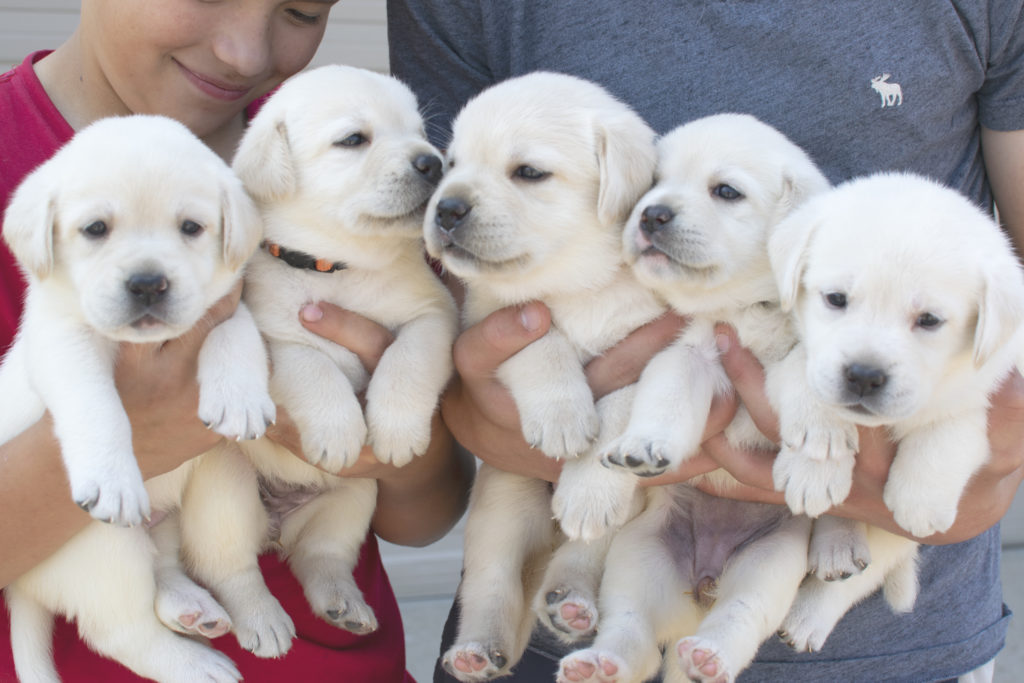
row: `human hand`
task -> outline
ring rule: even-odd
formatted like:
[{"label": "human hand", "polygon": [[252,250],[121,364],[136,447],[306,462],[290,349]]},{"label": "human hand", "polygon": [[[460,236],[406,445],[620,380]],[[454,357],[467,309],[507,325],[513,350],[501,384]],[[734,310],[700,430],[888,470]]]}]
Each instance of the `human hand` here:
[{"label": "human hand", "polygon": [[142,475],[147,478],[171,471],[189,459],[212,448],[223,437],[205,427],[198,417],[199,386],[196,379],[199,353],[209,331],[232,315],[239,304],[242,287],[240,283],[227,295],[214,304],[194,327],[178,338],[159,343],[141,344],[121,343],[115,371],[115,382],[132,426],[133,446]]},{"label": "human hand", "polygon": [[[542,303],[531,302],[522,306],[500,309],[462,333],[455,343],[454,357],[457,375],[442,400],[442,414],[456,439],[479,458],[498,468],[535,478],[556,481],[561,469],[559,462],[530,447],[522,435],[519,414],[511,395],[496,378],[496,370],[500,364],[547,332],[550,325],[550,312]],[[637,380],[647,362],[656,352],[675,339],[683,322],[677,315],[668,314],[637,330],[617,345],[589,363],[586,369],[586,376],[596,399]]]},{"label": "human hand", "polygon": [[[930,544],[955,543],[972,537],[991,527],[1006,513],[1024,474],[1024,378],[1014,371],[993,397],[989,417],[989,436],[992,454],[988,462],[972,479],[961,498],[956,522],[948,531],[922,540]],[[889,439],[885,429],[859,427],[859,446],[850,494],[844,502],[827,513],[863,521],[909,538],[910,534],[896,524],[882,497],[890,466],[896,453],[896,444]],[[715,490],[703,485],[708,492],[732,498],[761,502],[784,504],[784,495],[774,490],[772,471],[776,452],[732,447],[722,434],[716,434],[703,443],[703,452],[740,481],[740,486],[727,490]],[[765,395],[763,369],[751,353],[740,346],[733,329],[722,325],[715,329],[723,343],[722,362],[740,398],[763,434],[775,441],[779,440],[777,419]]]}]

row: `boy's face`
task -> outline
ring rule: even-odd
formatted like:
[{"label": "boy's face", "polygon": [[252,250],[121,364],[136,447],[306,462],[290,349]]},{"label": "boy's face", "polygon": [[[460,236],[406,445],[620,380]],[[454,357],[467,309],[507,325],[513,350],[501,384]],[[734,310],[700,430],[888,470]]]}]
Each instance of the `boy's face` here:
[{"label": "boy's face", "polygon": [[337,0],[83,0],[80,29],[84,72],[98,81],[86,85],[99,90],[113,112],[123,108],[134,113],[164,114],[184,122],[198,137],[206,137],[233,121],[246,105],[304,67],[315,53],[324,32],[329,11]]}]

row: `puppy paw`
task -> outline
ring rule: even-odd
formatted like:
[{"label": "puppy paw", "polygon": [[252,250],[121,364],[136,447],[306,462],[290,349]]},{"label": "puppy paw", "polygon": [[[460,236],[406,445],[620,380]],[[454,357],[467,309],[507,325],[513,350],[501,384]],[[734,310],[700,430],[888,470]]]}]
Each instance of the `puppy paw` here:
[{"label": "puppy paw", "polygon": [[241,647],[259,657],[266,658],[277,658],[288,652],[296,633],[294,625],[290,617],[275,599],[271,598],[263,601],[261,605],[248,609],[243,613],[232,612],[235,635]]},{"label": "puppy paw", "polygon": [[231,630],[232,624],[230,617],[224,609],[207,590],[196,584],[179,572],[175,572],[173,576],[158,576],[155,609],[157,615],[161,622],[170,629],[183,634],[215,638],[225,634]]},{"label": "puppy paw", "polygon": [[276,407],[268,392],[265,382],[248,381],[250,382],[234,382],[228,387],[224,382],[210,383],[201,383],[198,415],[201,421],[210,429],[228,438],[236,440],[251,440],[261,437],[276,418]]},{"label": "puppy paw", "polygon": [[826,459],[809,457],[807,448],[795,449],[787,444],[780,449],[773,467],[773,477],[776,490],[785,492],[785,500],[793,513],[816,517],[826,512],[830,508],[843,502],[848,495],[852,484],[852,475],[854,464],[854,451],[835,451]]},{"label": "puppy paw", "polygon": [[780,639],[797,652],[813,652],[820,651],[832,629],[833,625],[805,611],[798,611],[788,614],[777,634]]},{"label": "puppy paw", "polygon": [[369,436],[368,440],[378,461],[401,468],[426,451],[429,445],[431,433],[431,413],[423,413],[409,410],[388,412],[376,405],[368,404],[366,415]]},{"label": "puppy paw", "polygon": [[116,525],[130,527],[138,525],[150,517],[149,499],[139,470],[134,466],[118,468],[123,471],[106,473],[101,479],[93,477],[91,473],[68,472],[72,498],[76,504],[96,519]]},{"label": "puppy paw", "polygon": [[555,586],[544,592],[544,604],[537,609],[538,618],[546,627],[565,641],[574,642],[591,636],[595,633],[598,621],[598,613],[596,600],[571,586]]},{"label": "puppy paw", "polygon": [[621,658],[614,654],[593,649],[584,649],[569,654],[562,658],[559,664],[557,679],[557,683],[579,683],[583,682],[600,683],[616,683],[629,681],[633,679],[625,663]]},{"label": "puppy paw", "polygon": [[459,680],[468,683],[490,680],[508,673],[511,665],[507,657],[500,648],[487,646],[476,642],[470,642],[453,645],[445,654],[442,659],[442,665],[447,672]]},{"label": "puppy paw", "polygon": [[312,609],[321,618],[337,627],[359,635],[371,633],[378,629],[378,623],[372,609],[366,604],[360,591],[351,578],[336,581],[327,575],[314,580],[307,580],[304,584],[305,593]]},{"label": "puppy paw", "polygon": [[677,465],[685,458],[686,453],[678,448],[674,448],[668,441],[655,438],[648,438],[642,435],[632,435],[627,433],[610,443],[602,450],[601,463],[607,467],[616,467],[628,470],[637,476],[650,477],[661,474]]},{"label": "puppy paw", "polygon": [[887,507],[892,511],[897,524],[918,538],[925,538],[933,534],[947,531],[956,520],[958,498],[948,495],[946,491],[928,490],[921,486],[911,487],[907,486],[899,487],[887,484],[883,492],[883,500]]},{"label": "puppy paw", "polygon": [[565,478],[557,485],[552,500],[553,517],[558,520],[563,531],[569,538],[589,541],[601,538],[607,533],[624,525],[628,521],[632,511],[631,500],[637,485],[632,477],[624,477],[620,475],[603,481],[592,477],[578,478]]},{"label": "puppy paw", "polygon": [[706,683],[729,683],[734,680],[734,673],[722,657],[714,643],[697,637],[690,637],[679,640],[676,647],[679,665],[691,681]]},{"label": "puppy paw", "polygon": [[356,411],[339,409],[336,414],[314,418],[293,416],[301,435],[303,450],[307,460],[312,464],[332,474],[355,464],[366,441],[367,435],[367,428],[361,411],[356,403]]},{"label": "puppy paw", "polygon": [[520,407],[522,430],[527,442],[550,457],[558,459],[577,456],[587,450],[598,434],[599,418],[592,400],[583,405],[575,404],[545,405],[541,409]]},{"label": "puppy paw", "polygon": [[844,542],[836,542],[824,544],[812,544],[808,554],[808,571],[823,581],[844,580],[860,573],[870,564],[871,557],[869,549],[865,539],[858,537]]},{"label": "puppy paw", "polygon": [[233,662],[224,654],[201,643],[175,636],[177,641],[173,647],[163,648],[158,643],[146,653],[148,669],[158,671],[162,680],[171,683],[235,683],[242,680],[242,676]]}]

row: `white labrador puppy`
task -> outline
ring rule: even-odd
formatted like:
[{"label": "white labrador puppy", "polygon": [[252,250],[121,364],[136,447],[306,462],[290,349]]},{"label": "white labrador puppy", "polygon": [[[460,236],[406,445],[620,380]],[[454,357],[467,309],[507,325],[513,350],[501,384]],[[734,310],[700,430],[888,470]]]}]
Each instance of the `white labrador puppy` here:
[{"label": "white labrador puppy", "polygon": [[[190,567],[227,609],[241,645],[261,656],[278,656],[289,649],[294,632],[291,620],[265,586],[257,564],[258,551],[268,542],[276,543],[302,585],[314,612],[334,625],[361,634],[377,629],[377,620],[351,577],[376,504],[376,481],[330,475],[354,463],[365,443],[370,445],[379,460],[401,466],[428,449],[433,414],[452,371],[451,348],[458,325],[454,300],[424,258],[422,228],[424,207],[444,169],[439,153],[426,141],[415,95],[395,79],[352,67],[327,66],[294,76],[279,89],[251,122],[232,165],[263,213],[266,240],[247,271],[244,297],[268,343],[272,363],[271,394],[297,424],[308,463],[266,438],[241,444],[258,472],[251,472],[233,457],[210,459],[194,475],[182,514],[183,548]],[[389,328],[396,335],[371,377],[355,354],[304,329],[295,314],[305,302],[327,301],[363,315]],[[366,390],[365,417],[357,395]],[[272,509],[269,517],[261,500],[261,493]]]},{"label": "white labrador puppy", "polygon": [[[775,129],[748,115],[724,114],[699,119],[674,129],[659,141],[658,183],[636,205],[623,234],[624,255],[639,279],[691,320],[677,342],[656,356],[642,374],[627,430],[604,450],[604,464],[646,476],[672,469],[698,450],[713,396],[730,390],[730,383],[718,360],[713,327],[718,321],[732,324],[743,342],[766,366],[778,362],[797,341],[787,316],[780,308],[767,251],[767,240],[781,220],[807,199],[829,188],[827,180],[802,150]],[[731,681],[749,664],[761,643],[778,629],[806,573],[811,520],[791,514],[785,506],[750,503],[709,496],[686,484],[650,491],[644,512],[614,535],[599,596],[601,620],[594,646],[562,658],[559,681],[644,681],[661,670],[667,680]],[[726,432],[736,445],[774,448],[742,409]],[[707,474],[725,487],[735,483],[726,472]]]},{"label": "white labrador puppy", "polygon": [[[429,204],[424,227],[428,251],[468,285],[463,320],[471,325],[498,308],[537,299],[545,302],[553,314],[550,332],[501,365],[497,373],[516,401],[526,439],[552,458],[568,458],[562,480],[572,477],[570,463],[592,457],[592,444],[615,436],[624,425],[632,390],[619,390],[596,403],[584,376],[583,365],[642,324],[662,314],[664,306],[634,280],[621,260],[620,228],[633,205],[652,182],[655,158],[652,131],[634,112],[593,83],[560,74],[534,73],[495,85],[468,103],[455,120],[449,153],[450,169]],[[537,594],[542,618],[570,639],[592,630],[596,589],[607,541],[565,543],[551,519],[550,485],[485,466],[481,467],[471,499],[466,531],[464,575],[459,594],[462,616],[456,643],[444,656],[445,668],[463,681],[480,681],[506,674],[520,658],[536,619],[528,607]],[[629,493],[622,508],[602,507],[625,519],[631,512]],[[554,547],[561,546],[558,557],[549,562]],[[564,615],[590,613],[575,621]]]},{"label": "white labrador puppy", "polygon": [[[50,410],[75,500],[95,517],[132,528],[93,523],[52,556],[7,588],[16,665],[22,682],[58,680],[50,656],[53,612],[77,620],[80,633],[92,648],[125,664],[138,674],[164,681],[235,681],[239,675],[228,659],[199,643],[174,634],[157,620],[155,571],[169,593],[162,595],[161,616],[183,630],[203,631],[175,610],[195,599],[203,622],[213,619],[221,632],[228,622],[217,605],[174,566],[156,566],[154,542],[140,525],[153,509],[160,512],[176,505],[191,465],[143,484],[132,449],[131,428],[112,379],[120,342],[156,342],[180,336],[240,279],[244,263],[260,241],[261,223],[256,209],[229,167],[181,124],[161,117],[137,116],[102,120],[82,130],[53,157],[27,177],[14,194],[4,220],[4,235],[27,274],[30,286],[18,335],[0,370],[0,442],[7,441]],[[199,356],[200,417],[217,431],[235,438],[259,436],[275,415],[267,388],[267,364],[260,337],[244,304],[233,317],[210,332]]]},{"label": "white labrador puppy", "polygon": [[[856,425],[885,427],[899,445],[882,496],[900,526],[919,538],[947,530],[954,522],[960,497],[970,477],[989,458],[986,415],[989,395],[1013,366],[1021,347],[1024,316],[1024,277],[1006,236],[994,221],[957,192],[912,174],[880,174],[848,182],[812,200],[781,226],[769,244],[784,308],[792,309],[801,341],[767,385],[779,414],[783,446],[774,466],[775,483],[793,510],[816,515],[847,497],[858,444]],[[796,646],[818,648],[842,611],[878,585],[888,565],[906,564],[917,544],[900,538],[883,551],[871,546],[872,564],[865,573],[835,586],[810,582],[794,606],[785,629]]]}]

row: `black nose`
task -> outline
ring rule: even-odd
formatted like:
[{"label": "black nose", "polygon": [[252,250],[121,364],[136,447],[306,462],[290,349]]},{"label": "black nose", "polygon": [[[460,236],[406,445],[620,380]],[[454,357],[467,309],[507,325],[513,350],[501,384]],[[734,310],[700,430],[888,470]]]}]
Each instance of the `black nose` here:
[{"label": "black nose", "polygon": [[457,227],[465,217],[471,210],[471,205],[463,199],[456,197],[449,197],[441,199],[437,204],[435,222],[442,229],[446,231],[450,231]]},{"label": "black nose", "polygon": [[169,282],[163,274],[157,273],[138,273],[130,276],[126,282],[126,286],[131,295],[140,302],[148,306],[156,302],[164,296],[169,288]]},{"label": "black nose", "polygon": [[640,222],[641,230],[646,234],[652,234],[658,231],[673,219],[675,215],[672,209],[664,205],[657,204],[645,208],[642,212]]},{"label": "black nose", "polygon": [[432,184],[437,184],[442,176],[443,165],[441,160],[438,156],[431,154],[423,154],[416,157],[412,163],[413,167],[427,180]]},{"label": "black nose", "polygon": [[845,368],[844,375],[849,390],[859,396],[870,396],[882,388],[887,383],[887,374],[879,368],[859,363],[853,363]]}]

